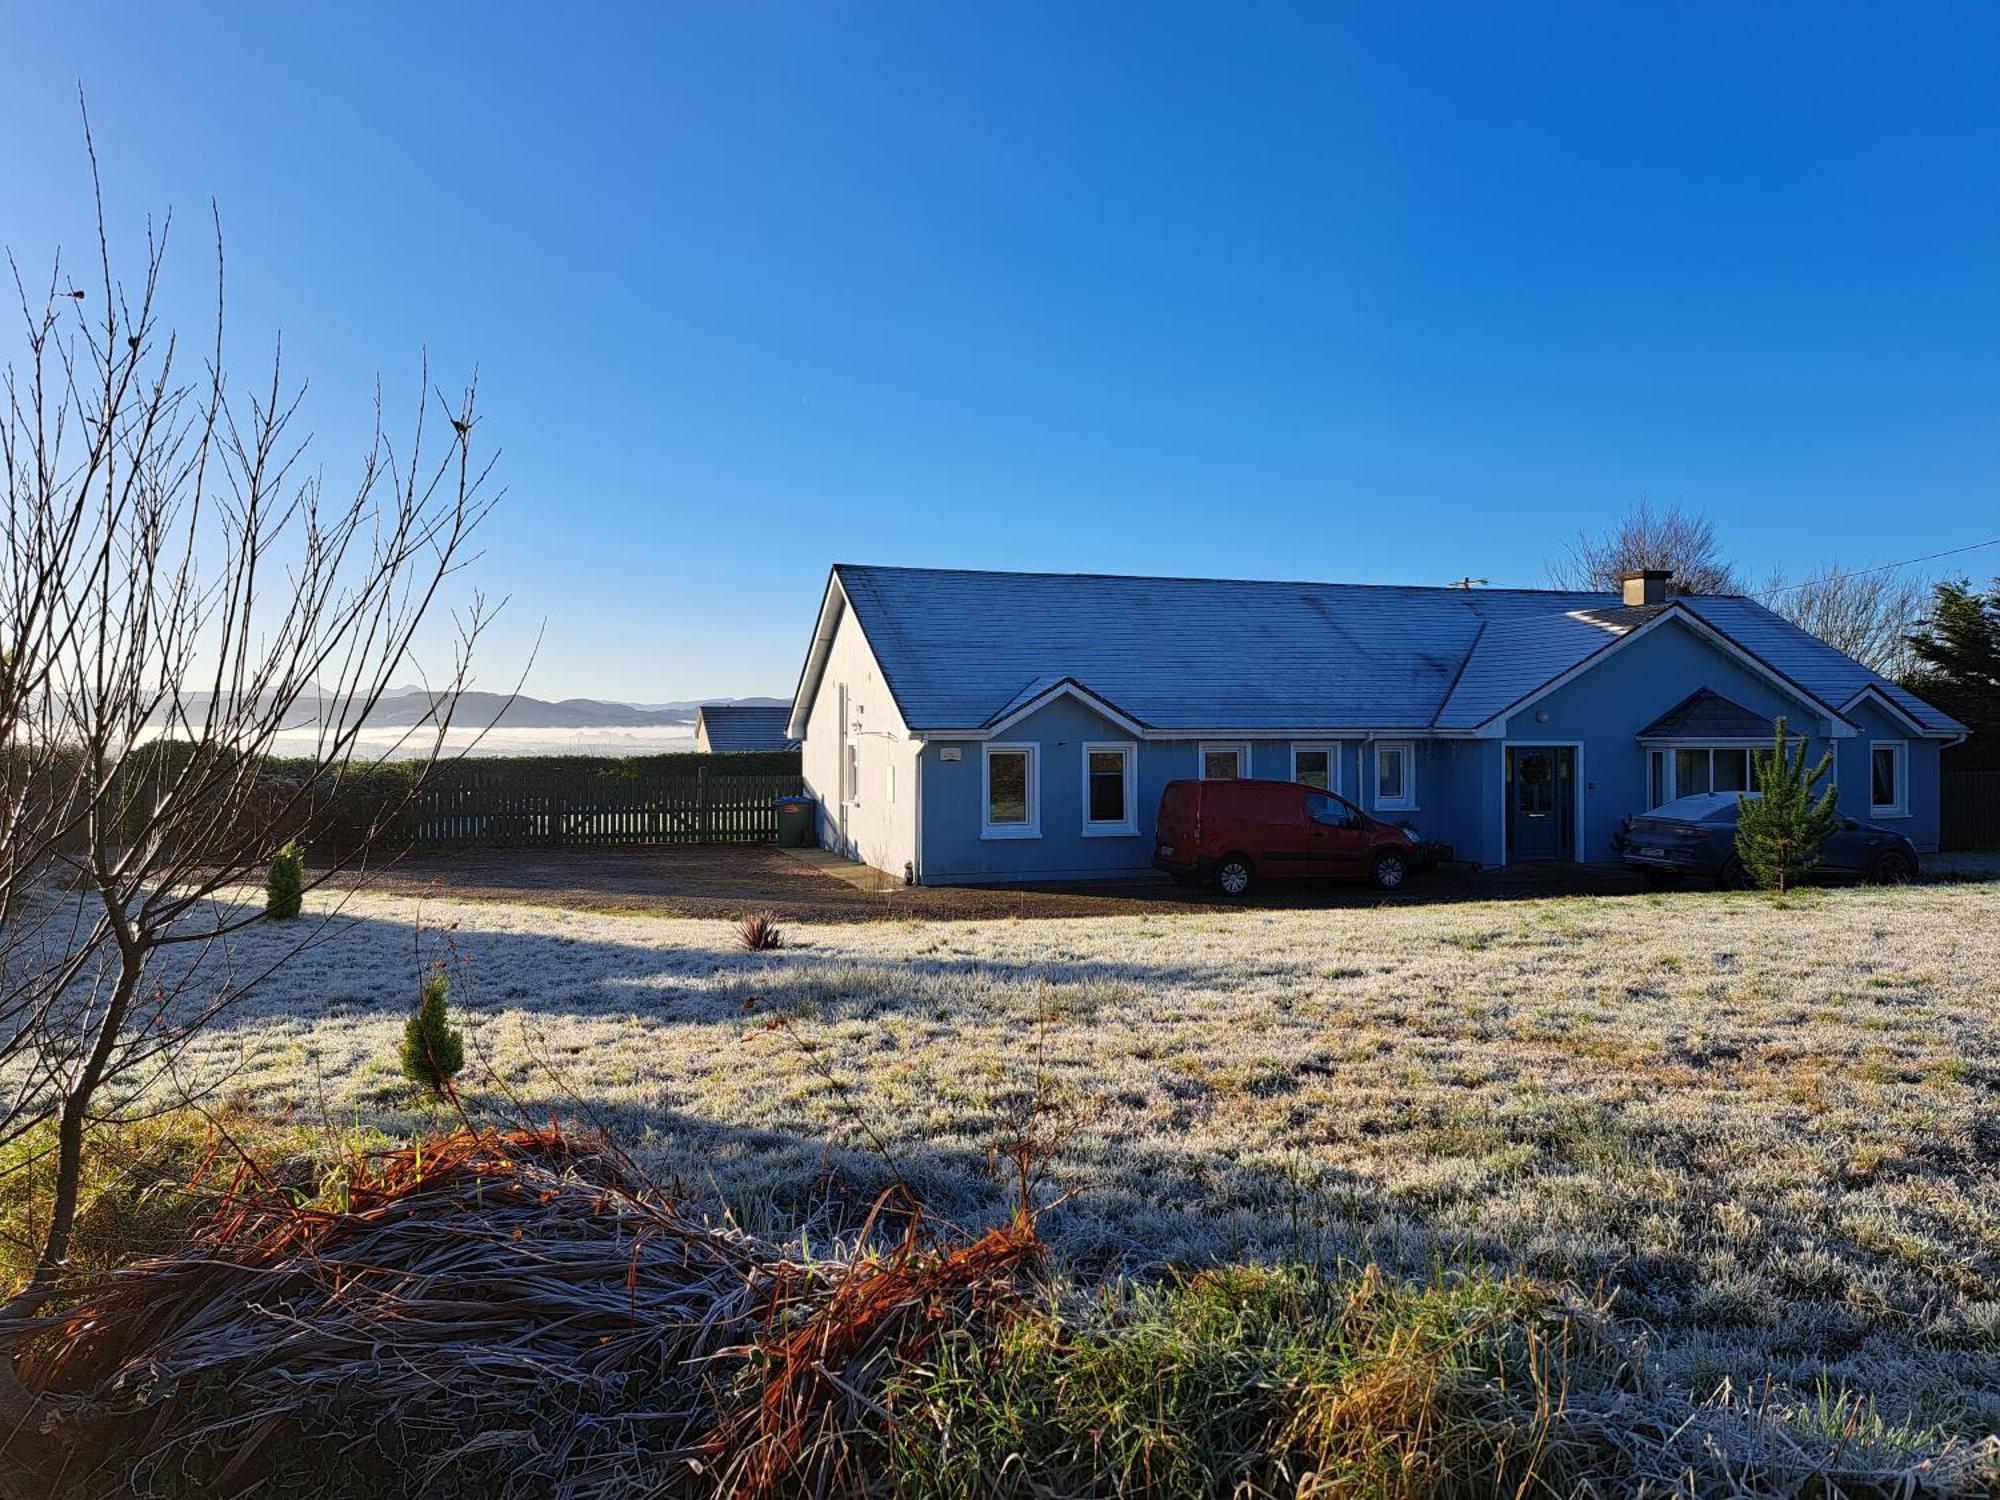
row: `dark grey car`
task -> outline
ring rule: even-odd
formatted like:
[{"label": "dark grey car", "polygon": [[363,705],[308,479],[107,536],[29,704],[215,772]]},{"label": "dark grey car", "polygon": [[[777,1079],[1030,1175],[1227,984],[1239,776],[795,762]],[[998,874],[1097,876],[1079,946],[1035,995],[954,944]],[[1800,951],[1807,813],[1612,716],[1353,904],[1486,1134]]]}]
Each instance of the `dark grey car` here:
[{"label": "dark grey car", "polygon": [[[1734,846],[1740,801],[1757,793],[1724,792],[1687,796],[1626,820],[1616,841],[1625,863],[1659,884],[1673,884],[1688,876],[1708,879],[1724,889],[1743,885],[1743,871]],[[1892,883],[1913,879],[1919,871],[1919,852],[1904,834],[1847,818],[1827,841],[1811,874]]]}]

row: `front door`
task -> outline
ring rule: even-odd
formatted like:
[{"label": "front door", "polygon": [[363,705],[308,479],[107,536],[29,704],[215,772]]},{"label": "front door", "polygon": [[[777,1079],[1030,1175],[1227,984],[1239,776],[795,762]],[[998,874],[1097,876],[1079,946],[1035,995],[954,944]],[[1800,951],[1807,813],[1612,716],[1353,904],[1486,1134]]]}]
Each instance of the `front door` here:
[{"label": "front door", "polygon": [[1575,750],[1567,746],[1511,746],[1507,748],[1508,852],[1511,860],[1557,860],[1574,858]]}]

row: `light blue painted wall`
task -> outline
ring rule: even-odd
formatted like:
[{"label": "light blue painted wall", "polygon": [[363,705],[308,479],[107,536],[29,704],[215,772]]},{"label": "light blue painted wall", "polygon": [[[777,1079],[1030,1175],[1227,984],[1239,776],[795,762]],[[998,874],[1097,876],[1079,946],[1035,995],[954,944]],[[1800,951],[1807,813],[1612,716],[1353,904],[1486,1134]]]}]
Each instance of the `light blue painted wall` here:
[{"label": "light blue painted wall", "polygon": [[[1924,852],[1936,851],[1940,841],[1941,747],[1937,741],[1916,739],[1897,721],[1870,703],[1864,703],[1847,715],[1864,733],[1838,744],[1836,760],[1840,810],[1845,815],[1904,833]],[[1871,808],[1871,748],[1876,739],[1905,741],[1908,770],[1907,814],[1899,816],[1874,813]]]},{"label": "light blue painted wall", "polygon": [[[952,741],[927,743],[922,754],[922,878],[926,883],[1093,878],[1150,873],[1153,822],[1167,782],[1199,776],[1198,741],[1137,743],[1137,830],[1130,836],[1083,835],[1083,744],[1128,741],[1130,737],[1077,700],[1063,698],[1005,731],[1002,743],[1034,743],[1039,753],[1039,838],[982,837],[983,759],[979,742],[956,742],[960,759],[947,762],[941,753]],[[1339,741],[1341,792],[1377,816],[1413,825],[1426,837],[1441,838],[1462,851],[1477,843],[1497,790],[1497,769],[1488,777],[1484,768],[1499,765],[1493,746],[1471,742],[1414,741],[1417,808],[1409,811],[1379,809],[1374,796],[1372,755],[1363,741]],[[1249,774],[1265,779],[1290,780],[1293,742],[1288,740],[1251,740]]]},{"label": "light blue painted wall", "polygon": [[[1812,758],[1824,752],[1828,742],[1818,735],[1819,715],[1678,623],[1670,623],[1618,651],[1602,664],[1508,721],[1507,742],[1519,744],[1583,741],[1581,774],[1585,791],[1580,858],[1593,863],[1615,862],[1611,839],[1625,813],[1644,809],[1647,793],[1647,759],[1635,735],[1697,688],[1706,686],[1762,717],[1786,715],[1791,729],[1808,733]],[[1868,819],[1868,734],[1835,741],[1840,810],[1851,816]],[[1911,742],[1912,836],[1925,829],[1932,848],[1936,837],[1937,751]],[[1495,763],[1495,786],[1502,772]]]},{"label": "light blue painted wall", "polygon": [[1193,744],[1140,742],[1137,759],[1137,834],[1111,837],[1083,837],[1083,743],[1128,741],[1130,736],[1074,699],[1059,699],[1003,733],[1002,742],[1037,744],[1040,838],[982,838],[984,788],[982,746],[977,742],[958,742],[961,758],[954,763],[941,758],[950,741],[926,743],[921,758],[923,828],[920,857],[923,882],[1097,878],[1150,871],[1154,817],[1166,782],[1196,774],[1196,752]]},{"label": "light blue painted wall", "polygon": [[[1386,811],[1376,805],[1371,742],[1342,740],[1339,791],[1377,817],[1414,826],[1422,835],[1449,843],[1457,856],[1491,868],[1505,857],[1504,745],[1580,742],[1584,802],[1578,857],[1589,863],[1615,863],[1611,837],[1626,814],[1645,809],[1648,763],[1637,733],[1703,685],[1762,716],[1786,715],[1795,729],[1807,730],[1814,756],[1824,749],[1815,712],[1681,625],[1670,623],[1623,648],[1605,662],[1509,721],[1505,739],[1415,740],[1416,808]],[[1137,833],[1114,837],[1083,836],[1083,743],[1125,741],[1130,737],[1077,701],[1063,698],[1006,731],[1005,741],[1039,746],[1040,838],[990,840],[981,836],[983,790],[981,746],[960,741],[958,762],[941,759],[942,740],[922,749],[922,877],[927,883],[1096,878],[1149,872],[1153,823],[1166,782],[1199,775],[1196,741],[1137,743]],[[1865,707],[1855,714],[1864,734],[1835,742],[1840,808],[1847,815],[1869,821],[1868,745],[1874,736],[1908,740],[1911,815],[1901,820],[1871,819],[1904,829],[1923,850],[1937,847],[1938,746],[1906,735],[1887,717]],[[1251,741],[1250,775],[1272,779],[1291,778],[1291,740]]]}]

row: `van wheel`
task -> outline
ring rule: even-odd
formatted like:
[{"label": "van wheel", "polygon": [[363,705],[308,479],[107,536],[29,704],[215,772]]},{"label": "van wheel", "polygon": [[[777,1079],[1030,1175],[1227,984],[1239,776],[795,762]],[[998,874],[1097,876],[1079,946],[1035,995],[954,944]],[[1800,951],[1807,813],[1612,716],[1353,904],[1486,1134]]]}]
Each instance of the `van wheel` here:
[{"label": "van wheel", "polygon": [[1225,856],[1217,866],[1214,875],[1215,883],[1223,895],[1234,897],[1240,897],[1248,893],[1254,882],[1254,874],[1248,858],[1240,855]]},{"label": "van wheel", "polygon": [[1408,880],[1409,868],[1407,859],[1400,853],[1390,851],[1378,855],[1371,868],[1371,878],[1376,888],[1383,890],[1399,890]]},{"label": "van wheel", "polygon": [[1722,891],[1736,891],[1746,889],[1748,885],[1748,877],[1740,860],[1732,857],[1721,868],[1715,878],[1715,889]]}]

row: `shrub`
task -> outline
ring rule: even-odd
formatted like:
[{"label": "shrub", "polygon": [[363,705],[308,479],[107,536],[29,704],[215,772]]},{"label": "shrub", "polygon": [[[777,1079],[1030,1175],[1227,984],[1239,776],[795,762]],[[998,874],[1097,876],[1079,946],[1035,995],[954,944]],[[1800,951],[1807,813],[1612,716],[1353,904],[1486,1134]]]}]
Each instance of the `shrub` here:
[{"label": "shrub", "polygon": [[782,948],[784,944],[783,932],[775,923],[775,919],[769,913],[754,913],[743,918],[738,925],[738,939],[741,946],[748,951],[767,951]]},{"label": "shrub", "polygon": [[1818,851],[1839,825],[1835,809],[1836,789],[1830,784],[1819,790],[1819,783],[1828,776],[1834,757],[1830,749],[1810,768],[1806,765],[1807,743],[1800,738],[1794,750],[1782,715],[1774,722],[1774,748],[1754,755],[1759,796],[1742,800],[1734,845],[1746,875],[1753,884],[1784,894],[1792,880],[1818,863]]},{"label": "shrub", "polygon": [[302,849],[296,840],[290,840],[280,848],[271,863],[267,880],[266,916],[274,920],[290,920],[299,916],[302,906],[304,861]]},{"label": "shrub", "polygon": [[449,1026],[447,1000],[449,980],[442,963],[423,978],[416,1010],[406,1023],[400,1051],[401,1070],[408,1079],[438,1097],[450,1093],[450,1080],[464,1067],[463,1034]]}]

